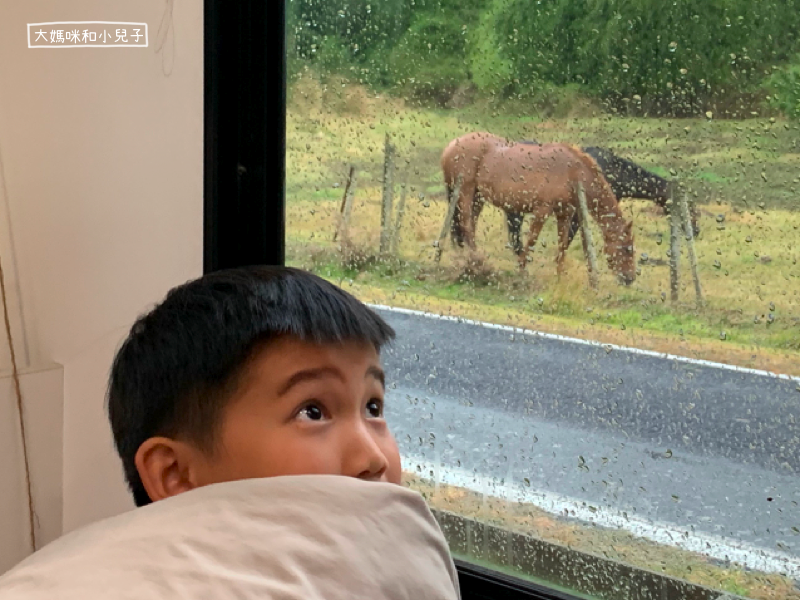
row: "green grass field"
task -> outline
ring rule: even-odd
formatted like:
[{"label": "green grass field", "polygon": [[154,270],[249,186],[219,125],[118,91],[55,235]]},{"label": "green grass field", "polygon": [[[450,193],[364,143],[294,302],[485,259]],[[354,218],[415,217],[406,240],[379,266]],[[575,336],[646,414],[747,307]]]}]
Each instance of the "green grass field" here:
[{"label": "green grass field", "polygon": [[[796,246],[800,227],[800,150],[797,126],[766,119],[747,121],[628,119],[603,116],[544,121],[515,107],[474,106],[464,110],[430,110],[411,107],[396,99],[377,97],[358,87],[329,84],[327,88],[309,78],[293,86],[287,128],[287,238],[289,259],[347,286],[351,280],[365,299],[383,299],[396,305],[419,306],[421,298],[431,310],[559,332],[787,372],[800,372],[800,249]],[[433,264],[434,244],[446,212],[439,160],[442,149],[454,137],[479,129],[504,136],[607,146],[659,174],[682,178],[701,212],[701,234],[696,244],[705,305],[697,308],[685,250],[681,258],[681,299],[676,305],[669,301],[669,222],[651,202],[626,199],[620,203],[627,218],[633,220],[640,273],[633,287],[618,287],[605,266],[605,256],[597,248],[602,273],[599,291],[591,292],[579,241],[569,249],[566,275],[558,281],[555,271],[556,234],[554,222],[547,222],[525,276],[518,274],[500,210],[487,206],[477,227],[481,264],[465,274],[466,252],[454,249],[446,239],[440,266]],[[396,148],[395,205],[405,189],[407,202],[397,259],[377,258],[384,137],[388,132]],[[357,259],[344,261],[338,243],[332,242],[349,164],[356,167],[355,199],[348,251]]]}]

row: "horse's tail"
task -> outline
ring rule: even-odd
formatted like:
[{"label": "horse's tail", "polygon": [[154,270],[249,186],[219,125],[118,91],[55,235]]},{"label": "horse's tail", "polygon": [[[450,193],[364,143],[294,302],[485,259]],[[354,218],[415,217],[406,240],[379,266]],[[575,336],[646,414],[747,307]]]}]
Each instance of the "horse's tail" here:
[{"label": "horse's tail", "polygon": [[[451,232],[451,242],[459,247],[463,247],[464,243],[464,238],[463,231],[461,227],[461,213],[460,202],[456,199],[453,215],[450,226]],[[453,197],[454,190],[452,185],[448,183],[446,186],[448,203],[453,201],[452,195]]]}]

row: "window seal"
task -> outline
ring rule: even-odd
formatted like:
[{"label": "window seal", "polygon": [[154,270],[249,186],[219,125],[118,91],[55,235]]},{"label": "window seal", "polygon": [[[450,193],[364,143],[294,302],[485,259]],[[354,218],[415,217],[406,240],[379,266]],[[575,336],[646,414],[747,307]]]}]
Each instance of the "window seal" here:
[{"label": "window seal", "polygon": [[470,563],[459,559],[454,560],[458,573],[462,600],[495,600],[499,599],[516,600],[580,600],[578,597],[515,577],[495,570]]}]

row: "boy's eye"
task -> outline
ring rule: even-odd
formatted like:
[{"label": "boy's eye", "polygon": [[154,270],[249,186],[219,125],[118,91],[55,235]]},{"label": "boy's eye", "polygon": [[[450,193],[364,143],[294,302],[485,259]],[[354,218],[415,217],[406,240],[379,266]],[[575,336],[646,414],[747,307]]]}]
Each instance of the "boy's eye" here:
[{"label": "boy's eye", "polygon": [[315,404],[311,404],[301,409],[297,416],[314,421],[321,420],[324,416],[322,409],[317,405]]},{"label": "boy's eye", "polygon": [[383,416],[383,404],[381,400],[377,399],[371,399],[367,404],[367,411],[370,417],[375,418],[379,418]]}]

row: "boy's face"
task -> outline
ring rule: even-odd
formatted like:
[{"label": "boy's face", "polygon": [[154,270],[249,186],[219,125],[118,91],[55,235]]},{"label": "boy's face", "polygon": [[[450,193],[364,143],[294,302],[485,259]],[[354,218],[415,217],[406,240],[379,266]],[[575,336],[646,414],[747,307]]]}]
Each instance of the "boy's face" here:
[{"label": "boy's face", "polygon": [[285,475],[320,474],[342,475],[399,484],[401,479],[401,464],[397,445],[383,417],[384,389],[383,374],[378,354],[370,344],[349,342],[339,345],[321,345],[304,342],[292,337],[284,337],[270,342],[255,355],[236,392],[224,411],[215,451],[194,461],[194,484],[200,486],[224,481]]}]

